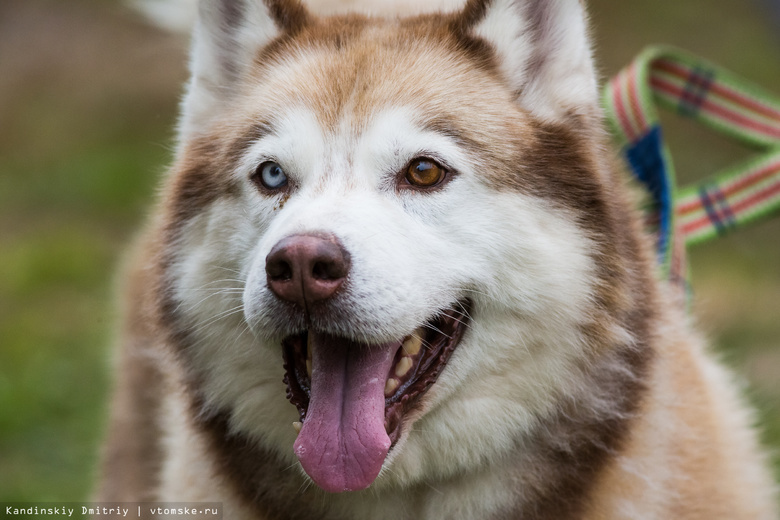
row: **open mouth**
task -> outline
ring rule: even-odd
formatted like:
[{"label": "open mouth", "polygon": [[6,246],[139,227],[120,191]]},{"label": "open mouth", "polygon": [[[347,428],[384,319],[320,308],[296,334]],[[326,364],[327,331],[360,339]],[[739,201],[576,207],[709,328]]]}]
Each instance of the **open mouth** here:
[{"label": "open mouth", "polygon": [[322,489],[332,492],[352,491],[366,488],[375,480],[389,451],[401,435],[405,416],[438,378],[458,344],[467,326],[470,302],[465,301],[440,313],[409,335],[397,341],[379,345],[369,345],[345,338],[309,330],[283,339],[284,366],[288,400],[299,410],[300,422],[295,424],[299,434],[294,446],[295,452],[305,471]]}]

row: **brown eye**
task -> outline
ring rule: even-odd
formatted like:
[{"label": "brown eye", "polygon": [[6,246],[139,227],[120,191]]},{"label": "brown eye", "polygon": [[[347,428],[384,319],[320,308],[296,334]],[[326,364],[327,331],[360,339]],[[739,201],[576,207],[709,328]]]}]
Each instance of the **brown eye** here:
[{"label": "brown eye", "polygon": [[445,170],[435,162],[428,159],[420,158],[411,162],[408,167],[405,174],[406,179],[411,185],[424,188],[432,187],[440,183],[445,176]]}]

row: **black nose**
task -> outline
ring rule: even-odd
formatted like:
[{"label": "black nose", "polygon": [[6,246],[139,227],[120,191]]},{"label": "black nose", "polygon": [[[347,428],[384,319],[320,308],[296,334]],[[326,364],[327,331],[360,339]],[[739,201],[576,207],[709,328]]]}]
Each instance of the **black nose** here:
[{"label": "black nose", "polygon": [[349,271],[350,263],[349,254],[334,236],[301,234],[287,237],[278,242],[272,249],[266,258],[267,283],[270,290],[281,299],[295,303],[304,308],[310,304],[328,299],[337,291],[344,281]]}]

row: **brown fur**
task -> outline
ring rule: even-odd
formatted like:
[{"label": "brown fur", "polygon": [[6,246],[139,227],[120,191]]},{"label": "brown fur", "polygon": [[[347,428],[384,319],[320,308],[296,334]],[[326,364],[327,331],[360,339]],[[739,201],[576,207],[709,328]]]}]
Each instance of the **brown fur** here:
[{"label": "brown fur", "polygon": [[135,261],[126,277],[125,320],[117,365],[119,369],[111,409],[111,415],[107,436],[111,441],[106,444],[102,457],[102,474],[112,477],[102,479],[96,496],[102,501],[153,501],[156,497],[156,476],[159,472],[163,453],[161,442],[162,433],[159,420],[162,397],[167,389],[161,367],[166,365],[160,361],[166,355],[154,346],[159,344],[154,293],[148,289],[155,287],[154,264],[147,261],[157,257],[156,247],[145,245],[138,248],[133,257]]}]

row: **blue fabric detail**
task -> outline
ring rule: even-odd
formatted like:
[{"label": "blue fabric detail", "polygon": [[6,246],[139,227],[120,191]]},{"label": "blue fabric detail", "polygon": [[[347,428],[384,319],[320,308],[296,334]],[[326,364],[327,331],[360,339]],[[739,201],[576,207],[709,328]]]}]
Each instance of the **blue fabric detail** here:
[{"label": "blue fabric detail", "polygon": [[710,197],[707,191],[706,187],[701,187],[699,191],[699,196],[701,200],[709,219],[715,227],[716,231],[719,235],[723,235],[726,231],[720,219],[713,200]]},{"label": "blue fabric detail", "polygon": [[626,149],[625,153],[634,175],[646,188],[652,197],[653,209],[658,215],[659,227],[657,241],[657,252],[660,260],[663,265],[669,245],[671,235],[672,211],[672,195],[668,169],[663,156],[663,140],[661,128],[656,124],[641,138]]},{"label": "blue fabric detail", "polygon": [[720,189],[715,185],[704,185],[699,188],[699,195],[708,217],[715,227],[717,234],[722,236],[731,228],[733,228],[736,224],[734,216],[726,199]]},{"label": "blue fabric detail", "polygon": [[701,66],[697,66],[692,69],[685,86],[683,94],[680,98],[678,109],[678,113],[684,116],[692,118],[696,116],[707,96],[712,85],[715,80],[715,71]]},{"label": "blue fabric detail", "polygon": [[709,193],[713,194],[724,216],[724,220],[728,228],[732,228],[737,226],[736,218],[732,211],[728,200],[721,189],[717,184],[713,184],[708,190]]}]

